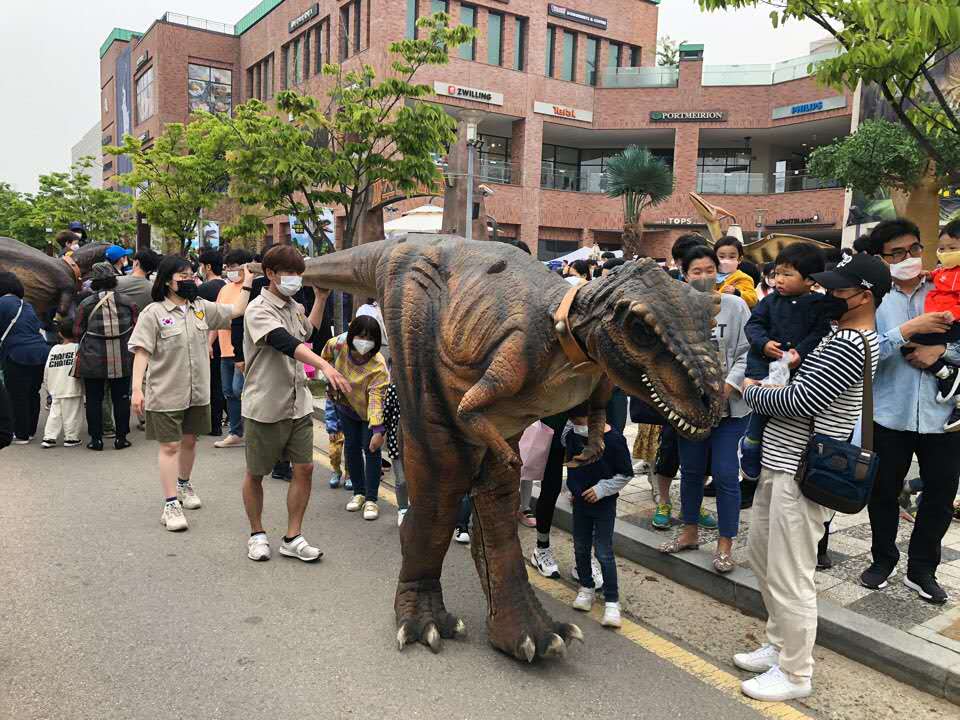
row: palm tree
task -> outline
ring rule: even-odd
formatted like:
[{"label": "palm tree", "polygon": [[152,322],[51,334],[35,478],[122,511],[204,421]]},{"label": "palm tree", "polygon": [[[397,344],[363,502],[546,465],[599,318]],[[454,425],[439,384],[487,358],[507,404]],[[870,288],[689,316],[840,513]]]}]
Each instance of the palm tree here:
[{"label": "palm tree", "polygon": [[604,175],[607,185],[606,195],[611,198],[624,197],[624,217],[623,250],[626,258],[642,255],[641,248],[643,228],[641,218],[641,213],[645,207],[657,205],[669,197],[673,193],[673,172],[647,149],[632,144],[619,154],[607,161]]}]

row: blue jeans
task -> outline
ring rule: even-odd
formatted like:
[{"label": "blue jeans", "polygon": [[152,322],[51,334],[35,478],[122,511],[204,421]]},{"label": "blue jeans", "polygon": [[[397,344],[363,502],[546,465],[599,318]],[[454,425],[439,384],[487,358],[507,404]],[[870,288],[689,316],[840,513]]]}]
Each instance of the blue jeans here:
[{"label": "blue jeans", "polygon": [[469,494],[465,494],[462,499],[458,510],[456,527],[460,529],[467,530],[469,526],[470,519],[472,511],[472,505]]},{"label": "blue jeans", "polygon": [[340,413],[341,425],[344,436],[344,451],[349,475],[353,485],[354,495],[364,495],[367,501],[377,501],[381,477],[382,454],[379,449],[375,454],[368,451],[371,435],[369,425],[366,421],[354,419],[342,412]]},{"label": "blue jeans", "polygon": [[221,377],[223,394],[226,400],[230,434],[240,437],[243,437],[243,424],[241,412],[241,397],[244,384],[244,375],[236,370],[234,358],[221,358]]},{"label": "blue jeans", "polygon": [[613,549],[613,538],[616,515],[616,498],[603,498],[599,502],[591,504],[578,499],[573,502],[573,534],[576,566],[580,586],[590,588],[594,587],[594,583],[590,557],[591,548],[595,548],[595,554],[603,573],[603,589],[605,602],[619,602],[617,571]]},{"label": "blue jeans", "polygon": [[697,525],[703,498],[703,488],[708,469],[707,464],[710,456],[710,471],[716,491],[719,536],[726,538],[735,538],[738,530],[740,507],[739,466],[737,455],[737,445],[747,426],[748,416],[740,418],[725,417],[706,440],[691,441],[678,436],[679,453],[681,464],[681,519],[684,524]]}]

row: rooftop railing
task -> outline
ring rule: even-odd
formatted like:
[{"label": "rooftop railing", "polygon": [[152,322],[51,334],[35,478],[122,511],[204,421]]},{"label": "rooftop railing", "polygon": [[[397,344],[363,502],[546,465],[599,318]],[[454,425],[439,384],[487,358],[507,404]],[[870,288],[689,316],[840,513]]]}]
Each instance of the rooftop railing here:
[{"label": "rooftop railing", "polygon": [[602,75],[601,86],[611,88],[670,88],[677,87],[679,82],[679,67],[624,67],[606,71]]},{"label": "rooftop railing", "polygon": [[838,55],[840,50],[829,50],[773,64],[753,64],[704,66],[701,82],[703,86],[730,86],[773,85],[810,76],[815,70],[817,64]]},{"label": "rooftop railing", "polygon": [[223,23],[177,13],[166,12],[162,19],[167,22],[193,28],[206,30],[219,33],[231,35],[235,35],[235,25]]}]

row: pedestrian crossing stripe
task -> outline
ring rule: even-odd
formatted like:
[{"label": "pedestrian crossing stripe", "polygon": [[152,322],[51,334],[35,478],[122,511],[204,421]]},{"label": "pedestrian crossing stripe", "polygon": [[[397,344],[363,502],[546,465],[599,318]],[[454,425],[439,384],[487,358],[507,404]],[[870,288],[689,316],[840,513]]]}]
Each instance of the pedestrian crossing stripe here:
[{"label": "pedestrian crossing stripe", "polygon": [[[786,702],[769,703],[754,700],[741,693],[741,679],[691,652],[624,617],[619,634],[642,648],[740,703],[751,707],[764,717],[776,720],[809,720],[813,717]],[[527,566],[528,578],[532,586],[559,601],[568,605],[572,603],[576,593],[564,583],[541,576],[534,568]],[[397,501],[394,492],[387,487],[381,486],[380,495],[385,502],[396,507]],[[314,461],[330,469],[328,457],[320,452],[314,452]],[[598,624],[602,616],[602,606],[595,606],[589,614]]]}]

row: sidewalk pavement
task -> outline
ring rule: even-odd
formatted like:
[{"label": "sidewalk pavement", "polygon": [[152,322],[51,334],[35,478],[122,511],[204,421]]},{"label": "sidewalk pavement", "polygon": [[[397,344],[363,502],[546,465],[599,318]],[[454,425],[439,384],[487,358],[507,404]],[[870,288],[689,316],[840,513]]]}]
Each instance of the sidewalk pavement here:
[{"label": "sidewalk pavement", "polygon": [[[902,584],[912,523],[901,521],[898,542],[902,555],[898,576],[885,591],[873,592],[859,585],[858,576],[870,563],[870,526],[866,511],[854,516],[837,514],[833,522],[829,546],[834,565],[831,569],[817,573],[820,625],[818,640],[820,644],[932,694],[960,704],[960,522],[953,523],[945,539],[938,579],[952,599],[944,606],[927,605]],[[657,531],[651,522],[655,507],[650,481],[643,471],[624,488],[618,501],[615,546],[617,554],[759,618],[765,615],[756,580],[745,558],[751,511],[742,511],[733,556],[739,568],[725,577],[714,572],[711,563],[717,540],[717,531],[701,531],[701,550],[672,556],[663,555],[656,549],[680,528],[675,516],[673,531]],[[561,494],[554,525],[570,532],[573,518],[568,500]],[[325,453],[327,444],[321,409],[314,416],[322,421],[316,423],[315,444]],[[670,488],[676,517],[679,507],[679,479]],[[636,425],[630,422],[625,433],[630,448],[636,435]],[[705,497],[704,508],[716,512],[715,499]]]}]

